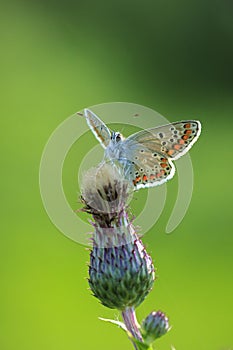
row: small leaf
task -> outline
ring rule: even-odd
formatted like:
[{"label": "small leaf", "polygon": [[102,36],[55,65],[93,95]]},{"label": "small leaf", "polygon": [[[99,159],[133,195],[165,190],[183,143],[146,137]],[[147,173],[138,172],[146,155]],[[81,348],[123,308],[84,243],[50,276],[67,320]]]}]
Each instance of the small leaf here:
[{"label": "small leaf", "polygon": [[114,324],[121,328],[128,333],[128,331],[124,323],[122,322],[110,319],[107,319],[99,317],[100,320]]},{"label": "small leaf", "polygon": [[149,345],[141,342],[133,337],[132,335],[127,329],[124,323],[122,323],[122,322],[110,319],[107,319],[99,317],[100,320],[111,323],[118,326],[119,327],[126,332],[128,336],[137,346],[138,350],[153,350],[153,348]]},{"label": "small leaf", "polygon": [[143,343],[136,339],[131,336],[131,338],[136,345],[137,345],[138,350],[153,350],[153,348],[151,347],[152,346],[144,343]]}]

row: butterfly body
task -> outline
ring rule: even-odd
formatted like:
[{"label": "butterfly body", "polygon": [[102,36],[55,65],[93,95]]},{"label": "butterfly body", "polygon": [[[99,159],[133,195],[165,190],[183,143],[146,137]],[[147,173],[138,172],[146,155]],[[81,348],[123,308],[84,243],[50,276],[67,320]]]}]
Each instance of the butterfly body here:
[{"label": "butterfly body", "polygon": [[190,120],[173,123],[162,126],[140,131],[125,139],[119,132],[111,132],[105,124],[90,110],[85,110],[85,114],[88,125],[96,137],[105,149],[105,153],[104,158],[111,161],[122,168],[126,177],[131,181],[136,189],[160,185],[173,177],[175,172],[175,168],[172,161],[179,158],[189,150],[199,137],[201,130],[201,125],[199,121]]},{"label": "butterfly body", "polygon": [[111,138],[106,148],[105,149],[105,158],[112,159],[117,159],[121,157],[122,157],[122,153],[124,148],[124,140],[122,136],[119,132],[112,132],[111,134]]}]

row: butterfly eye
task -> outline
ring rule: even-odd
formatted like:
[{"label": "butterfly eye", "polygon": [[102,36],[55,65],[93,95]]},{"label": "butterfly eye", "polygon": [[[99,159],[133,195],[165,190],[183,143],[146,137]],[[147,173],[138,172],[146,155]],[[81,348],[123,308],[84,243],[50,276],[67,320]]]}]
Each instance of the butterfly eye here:
[{"label": "butterfly eye", "polygon": [[117,133],[116,136],[115,140],[116,138],[116,142],[119,142],[121,139],[121,137],[119,133]]}]

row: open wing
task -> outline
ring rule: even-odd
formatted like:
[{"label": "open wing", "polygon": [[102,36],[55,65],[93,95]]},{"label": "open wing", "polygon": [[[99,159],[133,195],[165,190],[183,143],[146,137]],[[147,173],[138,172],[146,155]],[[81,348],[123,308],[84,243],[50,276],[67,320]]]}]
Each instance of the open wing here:
[{"label": "open wing", "polygon": [[197,140],[201,132],[201,125],[199,121],[189,120],[191,121],[185,121],[177,122],[162,126],[140,131],[134,134],[127,138],[126,143],[136,142],[140,144],[152,152],[157,152],[161,153],[167,157],[176,160],[187,152],[193,145]]}]

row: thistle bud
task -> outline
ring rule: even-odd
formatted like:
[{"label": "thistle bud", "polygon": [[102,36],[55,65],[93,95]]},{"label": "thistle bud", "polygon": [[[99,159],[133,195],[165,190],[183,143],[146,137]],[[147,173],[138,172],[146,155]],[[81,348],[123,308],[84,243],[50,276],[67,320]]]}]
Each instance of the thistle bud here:
[{"label": "thistle bud", "polygon": [[95,296],[100,300],[102,304],[110,308],[115,308],[120,310],[124,310],[128,307],[137,307],[145,298],[151,289],[154,281],[154,268],[150,257],[145,250],[140,240],[135,239],[135,241],[121,246],[115,246],[108,248],[103,248],[93,247],[90,257],[89,278],[89,284]]},{"label": "thistle bud", "polygon": [[124,310],[129,307],[137,307],[145,298],[151,289],[154,281],[154,267],[151,258],[146,251],[142,243],[139,239],[131,222],[128,217],[127,208],[127,201],[132,190],[130,182],[126,180],[115,166],[104,163],[98,168],[87,173],[83,184],[82,197],[86,207],[82,210],[92,213],[94,230],[92,241],[92,247],[90,255],[89,276],[89,284],[94,296],[98,298],[102,304],[110,308],[115,308],[120,310]]},{"label": "thistle bud", "polygon": [[141,326],[141,330],[144,341],[148,344],[150,344],[156,339],[160,337],[169,331],[170,327],[169,326],[168,319],[165,315],[165,314],[160,311],[156,311],[158,312],[151,312],[143,321]]}]

